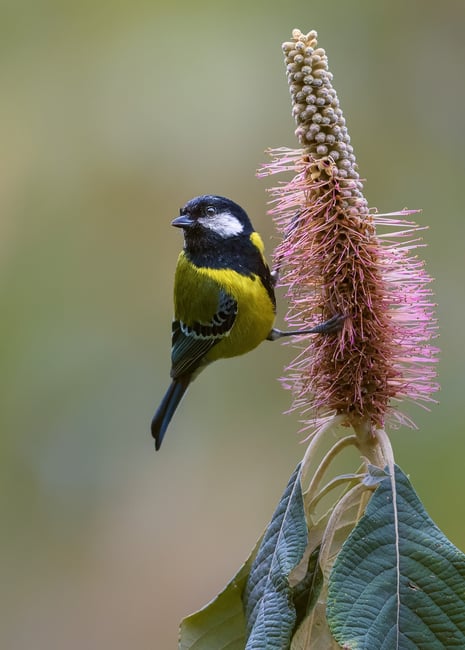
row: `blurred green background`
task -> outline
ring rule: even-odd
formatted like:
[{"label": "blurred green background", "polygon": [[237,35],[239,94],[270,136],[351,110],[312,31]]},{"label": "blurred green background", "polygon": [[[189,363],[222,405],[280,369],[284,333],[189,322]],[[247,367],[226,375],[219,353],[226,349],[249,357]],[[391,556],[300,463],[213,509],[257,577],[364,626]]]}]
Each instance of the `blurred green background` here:
[{"label": "blurred green background", "polygon": [[3,0],[0,5],[2,100],[0,104],[1,156],[1,347],[2,365],[1,414],[0,647],[10,650],[175,649],[178,621],[216,594],[250,552],[304,448],[299,443],[297,416],[282,416],[291,400],[276,381],[292,354],[292,348],[266,344],[248,356],[213,366],[191,387],[157,456],[148,433],[149,421],[168,383],[172,278],[182,236],[169,223],[189,197],[208,192],[231,196],[248,210],[271,251],[276,238],[264,206],[271,180],[257,180],[253,173],[266,159],[265,148],[296,145],[280,46],[294,27],[319,30],[320,45],[326,48],[370,202],[382,211],[422,207],[418,220],[431,228],[424,235],[429,248],[420,250],[433,277],[441,328],[440,403],[429,413],[410,407],[420,431],[400,430],[391,434],[398,462],[409,474],[429,513],[455,544],[465,550],[465,490],[463,418],[464,227],[463,202],[465,4],[461,0],[356,2],[198,2]]}]

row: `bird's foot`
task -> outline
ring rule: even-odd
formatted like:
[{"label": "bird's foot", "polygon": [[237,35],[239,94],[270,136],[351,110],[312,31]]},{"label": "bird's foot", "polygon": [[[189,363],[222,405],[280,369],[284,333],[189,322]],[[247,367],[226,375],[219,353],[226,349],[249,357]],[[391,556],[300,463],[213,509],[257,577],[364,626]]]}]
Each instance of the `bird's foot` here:
[{"label": "bird's foot", "polygon": [[336,315],[331,318],[309,329],[290,331],[284,331],[274,328],[271,331],[267,338],[267,340],[273,341],[283,337],[313,334],[328,334],[336,332],[341,329],[346,316],[342,315]]}]

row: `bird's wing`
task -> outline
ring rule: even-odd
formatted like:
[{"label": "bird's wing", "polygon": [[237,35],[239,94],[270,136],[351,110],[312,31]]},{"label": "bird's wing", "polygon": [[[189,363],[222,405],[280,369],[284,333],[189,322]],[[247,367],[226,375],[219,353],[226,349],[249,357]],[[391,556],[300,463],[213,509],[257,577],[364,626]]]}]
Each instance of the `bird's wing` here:
[{"label": "bird's wing", "polygon": [[209,322],[194,322],[188,325],[180,320],[173,321],[172,330],[172,360],[171,377],[176,378],[187,374],[191,374],[202,365],[202,360],[211,348],[228,335],[234,323],[237,313],[237,301],[231,296],[222,290],[219,294],[218,309]]}]

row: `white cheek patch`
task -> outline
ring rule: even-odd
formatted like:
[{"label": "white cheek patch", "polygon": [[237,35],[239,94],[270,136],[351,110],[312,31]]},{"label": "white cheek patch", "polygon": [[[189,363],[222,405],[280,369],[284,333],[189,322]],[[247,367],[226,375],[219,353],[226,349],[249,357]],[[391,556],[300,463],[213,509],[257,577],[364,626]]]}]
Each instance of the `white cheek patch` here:
[{"label": "white cheek patch", "polygon": [[222,212],[210,217],[202,217],[198,220],[202,225],[202,226],[211,230],[223,238],[239,235],[244,230],[243,226],[239,220],[229,212]]}]

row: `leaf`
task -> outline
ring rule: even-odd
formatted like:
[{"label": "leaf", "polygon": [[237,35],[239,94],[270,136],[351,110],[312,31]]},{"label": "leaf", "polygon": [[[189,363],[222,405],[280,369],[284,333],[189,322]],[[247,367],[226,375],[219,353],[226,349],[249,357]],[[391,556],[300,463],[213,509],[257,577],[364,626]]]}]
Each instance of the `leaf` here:
[{"label": "leaf", "polygon": [[394,650],[414,649],[465,648],[465,556],[444,535],[427,514],[406,476],[396,466],[395,479],[387,478],[382,481],[370,500],[363,516],[344,544],[331,572],[328,593],[327,615],[330,628],[337,641],[346,648],[374,648]]},{"label": "leaf", "polygon": [[388,472],[383,469],[368,463],[367,466],[367,472],[365,477],[363,480],[363,484],[370,487],[378,485],[384,479],[389,476]]},{"label": "leaf", "polygon": [[197,612],[185,618],[181,623],[180,634],[179,650],[244,650],[246,639],[246,623],[243,609],[242,596],[251,567],[261,540],[259,540],[251,554],[239,571],[218,596],[203,608]]},{"label": "leaf", "polygon": [[291,650],[340,650],[340,646],[334,639],[329,630],[326,618],[326,604],[319,601],[312,611],[311,618],[308,623],[304,622],[298,629],[292,639]]},{"label": "leaf", "polygon": [[295,626],[298,626],[304,619],[315,605],[322,586],[323,578],[321,570],[318,563],[319,546],[310,555],[307,565],[307,572],[302,581],[296,584],[293,590],[293,600],[296,612],[296,619]]},{"label": "leaf", "polygon": [[[320,581],[323,576],[328,577],[336,557],[351,531],[360,517],[360,512],[365,506],[367,492],[349,490],[350,496],[346,497],[345,506],[334,523],[330,536],[331,540],[328,551],[324,553],[324,559],[320,554],[318,558],[318,568],[313,593],[309,593],[309,600],[307,606],[308,613],[300,624],[292,639],[291,650],[329,650],[341,648],[330,632],[326,616],[327,580]],[[311,524],[309,528],[309,542],[306,555],[310,549],[312,555],[316,553],[328,532],[328,525],[337,503],[315,524]],[[317,597],[317,603],[314,602],[313,596]],[[299,615],[301,609],[297,609]]]},{"label": "leaf", "polygon": [[296,613],[293,601],[293,593],[289,583],[289,575],[301,560],[307,546],[307,526],[304,511],[300,478],[302,473],[300,464],[293,474],[266,531],[251,570],[244,594],[244,601],[246,614],[248,635],[246,650],[284,650],[289,646],[296,619]]}]

